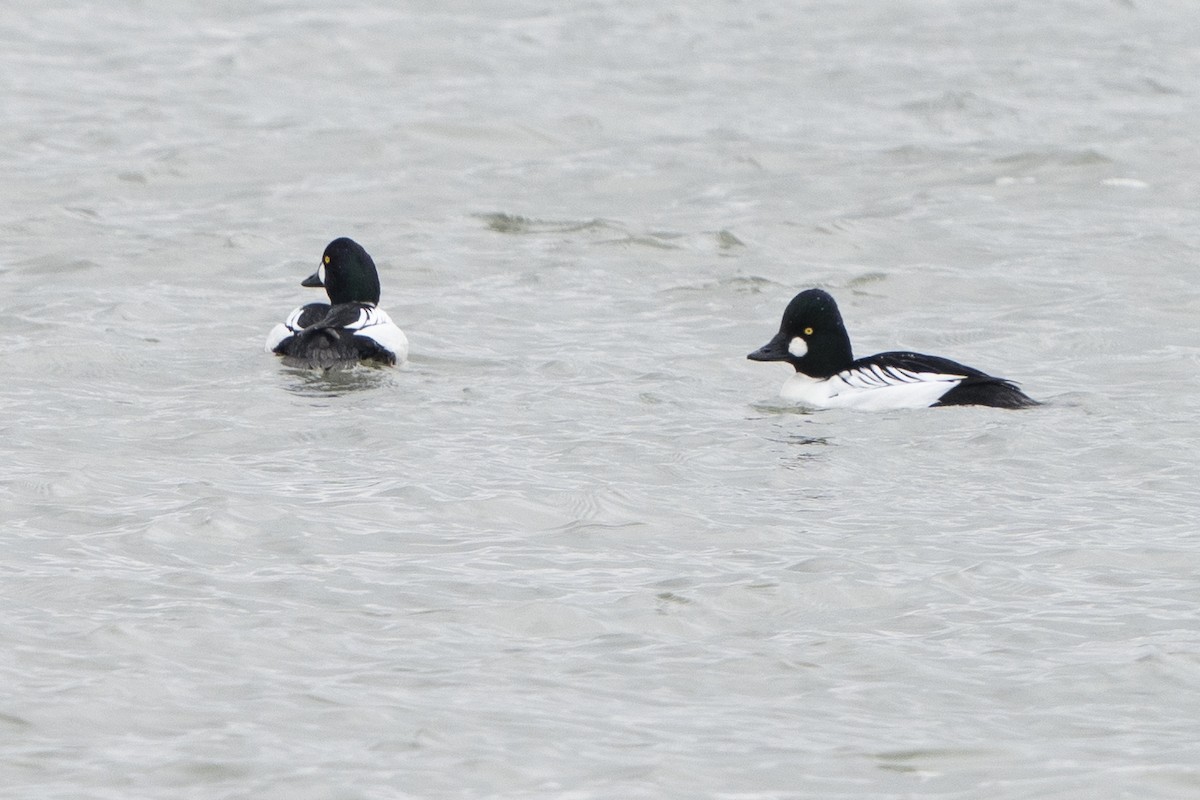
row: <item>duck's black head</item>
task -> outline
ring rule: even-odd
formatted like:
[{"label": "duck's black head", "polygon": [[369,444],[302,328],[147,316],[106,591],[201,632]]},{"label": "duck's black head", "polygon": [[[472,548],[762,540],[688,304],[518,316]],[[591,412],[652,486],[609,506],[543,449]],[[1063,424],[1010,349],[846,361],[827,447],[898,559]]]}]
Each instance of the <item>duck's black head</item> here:
[{"label": "duck's black head", "polygon": [[380,297],[380,285],[376,267],[370,255],[357,242],[345,237],[333,240],[325,249],[321,264],[315,273],[302,281],[302,285],[308,287],[324,287],[332,305],[354,302],[378,304]]},{"label": "duck's black head", "polygon": [[765,345],[747,356],[752,361],[786,361],[797,371],[816,378],[829,377],[850,366],[853,360],[850,341],[836,303],[828,293],[818,289],[809,289],[797,294],[788,305],[783,315],[779,331],[775,337]]}]

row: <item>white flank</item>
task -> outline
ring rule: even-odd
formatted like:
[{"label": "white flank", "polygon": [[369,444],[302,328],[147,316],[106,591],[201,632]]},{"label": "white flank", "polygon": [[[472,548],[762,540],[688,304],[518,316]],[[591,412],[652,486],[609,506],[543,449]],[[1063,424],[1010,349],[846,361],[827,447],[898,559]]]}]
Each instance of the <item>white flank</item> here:
[{"label": "white flank", "polygon": [[294,333],[282,323],[277,323],[268,334],[265,343],[265,348],[266,352],[270,353],[285,339]]},{"label": "white flank", "polygon": [[789,343],[788,348],[788,352],[796,358],[803,358],[806,354],[808,350],[807,342],[802,337],[793,337]]},{"label": "white flank", "polygon": [[[358,319],[344,326],[345,330],[352,331],[354,335],[369,338],[395,355],[397,364],[407,360],[408,342],[404,333],[396,326],[387,313],[378,308],[359,308]],[[276,325],[268,334],[265,344],[266,352],[272,352],[285,339],[300,332],[299,320],[305,307],[301,306],[293,311],[284,322]]]},{"label": "white flank", "polygon": [[781,391],[782,399],[818,408],[849,408],[872,411],[930,407],[965,376],[948,374],[915,372],[895,367],[872,366],[845,371],[827,379],[815,379],[797,372],[786,382]]},{"label": "white flank", "polygon": [[276,324],[268,334],[265,344],[265,351],[272,352],[285,339],[299,331],[298,321],[305,307],[300,305],[289,314],[284,323]]},{"label": "white flank", "polygon": [[360,311],[359,320],[345,327],[349,330],[353,330],[356,336],[363,336],[371,339],[387,350],[394,354],[398,365],[407,359],[408,349],[408,341],[403,331],[396,326],[387,313],[377,308],[365,308]]}]

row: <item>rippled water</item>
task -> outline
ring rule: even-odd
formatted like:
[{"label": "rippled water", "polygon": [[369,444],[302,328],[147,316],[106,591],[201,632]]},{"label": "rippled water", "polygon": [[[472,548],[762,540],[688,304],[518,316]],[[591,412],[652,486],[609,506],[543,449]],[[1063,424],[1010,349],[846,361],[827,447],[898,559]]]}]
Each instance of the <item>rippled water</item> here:
[{"label": "rippled water", "polygon": [[[1200,18],[1189,3],[952,2],[748,4],[730,1],[670,6],[627,2],[342,4],[48,3],[0,18],[1,131],[0,273],[4,277],[0,585],[0,783],[17,798],[737,797],[1174,798],[1200,795],[1198,311]],[[795,411],[774,398],[788,370],[743,358],[770,337],[791,294],[816,284],[838,296],[859,353],[906,347],[945,355],[1016,380],[1047,405],[1022,413],[969,408],[875,414]],[[385,306],[411,339],[410,365],[326,377],[287,369],[260,350],[267,329],[312,292],[299,287],[327,242],[340,234],[358,238],[380,263]]]}]

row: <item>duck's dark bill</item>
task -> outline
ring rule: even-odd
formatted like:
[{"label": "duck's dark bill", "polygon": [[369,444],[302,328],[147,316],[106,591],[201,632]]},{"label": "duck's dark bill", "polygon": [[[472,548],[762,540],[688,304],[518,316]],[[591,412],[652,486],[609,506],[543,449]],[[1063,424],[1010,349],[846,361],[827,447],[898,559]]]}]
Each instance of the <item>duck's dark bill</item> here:
[{"label": "duck's dark bill", "polygon": [[748,354],[747,358],[751,360],[762,361],[778,361],[787,360],[789,356],[786,339],[782,335],[778,335],[758,350]]},{"label": "duck's dark bill", "polygon": [[306,287],[318,288],[325,286],[321,279],[320,270],[318,270],[301,282],[301,286]]}]

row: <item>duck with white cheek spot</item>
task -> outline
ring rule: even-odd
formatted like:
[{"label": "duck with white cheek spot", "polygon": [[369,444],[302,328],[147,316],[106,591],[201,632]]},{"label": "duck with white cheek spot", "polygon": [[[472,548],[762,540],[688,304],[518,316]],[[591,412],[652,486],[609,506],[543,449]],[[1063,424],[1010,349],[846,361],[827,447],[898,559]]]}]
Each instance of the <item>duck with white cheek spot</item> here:
[{"label": "duck with white cheek spot", "polygon": [[317,271],[300,283],[304,287],[325,288],[330,303],[310,303],[294,309],[284,322],[276,325],[267,336],[265,351],[282,356],[285,364],[301,368],[328,369],[363,363],[378,365],[392,365],[404,362],[408,353],[408,342],[405,335],[379,306],[380,284],[376,267],[371,257],[357,242],[343,236],[327,245]]},{"label": "duck with white cheek spot", "polygon": [[820,289],[808,289],[796,295],[786,307],[778,334],[762,347],[746,356],[755,361],[786,361],[796,372],[782,387],[781,398],[815,408],[851,408],[865,410],[884,410],[959,405],[978,405],[1012,409],[1038,405],[1009,380],[995,377],[945,358],[909,352],[887,352],[854,360],[844,323],[833,297]]}]

